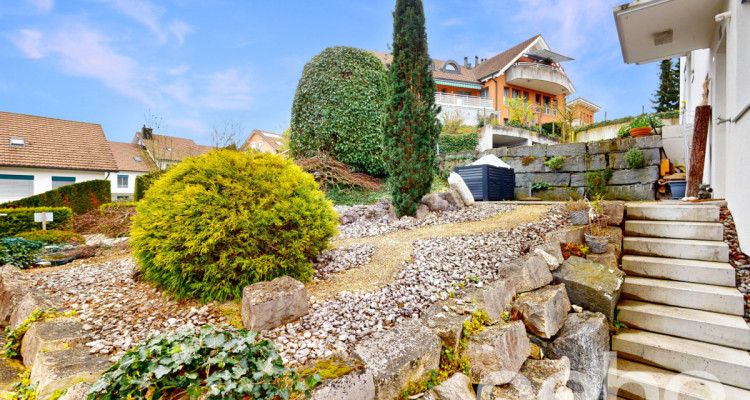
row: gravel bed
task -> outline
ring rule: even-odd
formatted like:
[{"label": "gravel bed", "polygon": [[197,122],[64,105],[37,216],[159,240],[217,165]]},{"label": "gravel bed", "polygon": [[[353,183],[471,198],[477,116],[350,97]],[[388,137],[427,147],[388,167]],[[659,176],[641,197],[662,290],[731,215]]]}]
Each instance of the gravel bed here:
[{"label": "gravel bed", "polygon": [[209,306],[185,302],[180,303],[166,299],[159,290],[146,283],[134,281],[132,275],[135,265],[132,258],[125,258],[120,260],[97,263],[85,263],[71,268],[30,274],[31,278],[35,280],[36,288],[61,299],[64,307],[77,311],[91,339],[86,345],[90,348],[92,353],[111,355],[114,362],[127,350],[149,335],[170,331],[195,329],[204,325],[212,325],[224,323],[227,319]]},{"label": "gravel bed", "polygon": [[355,245],[347,248],[335,248],[321,252],[313,263],[314,274],[312,279],[319,280],[326,280],[329,274],[336,273],[359,267],[370,262],[372,256],[377,249],[377,245]]},{"label": "gravel bed", "polygon": [[399,230],[412,229],[425,226],[434,225],[438,225],[471,221],[477,221],[495,216],[518,208],[518,205],[509,204],[489,203],[477,202],[472,206],[463,208],[458,210],[438,212],[430,212],[424,219],[420,220],[410,217],[403,217],[395,221],[391,221],[386,217],[378,219],[361,219],[355,222],[348,224],[339,226],[339,234],[338,239],[358,238],[379,235],[385,233]]},{"label": "gravel bed", "polygon": [[455,282],[464,281],[468,287],[479,286],[497,279],[497,268],[502,264],[513,260],[527,252],[530,247],[543,241],[546,233],[565,225],[566,216],[560,207],[554,207],[539,221],[520,225],[510,230],[445,238],[436,238],[414,242],[413,260],[408,261],[392,282],[374,293],[360,294],[343,292],[331,300],[319,303],[312,298],[310,313],[299,321],[268,331],[263,335],[276,341],[280,353],[287,363],[295,366],[339,352],[348,353],[359,340],[372,332],[386,329],[408,318],[418,318],[424,310],[440,298],[447,298]]},{"label": "gravel bed", "polygon": [[730,263],[736,270],[736,274],[737,286],[740,291],[745,296],[745,318],[746,322],[750,323],[750,257],[742,252],[740,246],[733,217],[727,207],[721,207],[721,221],[724,226],[724,242],[728,243],[730,254]]}]

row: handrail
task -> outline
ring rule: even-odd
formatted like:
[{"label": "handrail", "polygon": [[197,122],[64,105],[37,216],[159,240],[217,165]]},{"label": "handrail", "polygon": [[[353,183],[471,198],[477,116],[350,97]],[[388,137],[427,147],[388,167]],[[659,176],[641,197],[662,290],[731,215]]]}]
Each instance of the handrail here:
[{"label": "handrail", "polygon": [[491,99],[477,96],[471,96],[448,93],[436,92],[435,98],[435,102],[439,104],[463,106],[483,108],[491,108],[493,107]]},{"label": "handrail", "polygon": [[537,63],[531,62],[517,62],[512,65],[514,66],[530,66],[538,68],[543,68],[550,69],[555,71],[559,71],[562,69],[557,67],[544,64]]}]

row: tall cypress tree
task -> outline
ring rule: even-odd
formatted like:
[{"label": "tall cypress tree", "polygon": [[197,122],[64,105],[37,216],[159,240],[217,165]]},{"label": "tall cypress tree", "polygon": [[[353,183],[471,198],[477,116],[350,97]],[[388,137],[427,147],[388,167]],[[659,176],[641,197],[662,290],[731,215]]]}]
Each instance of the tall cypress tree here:
[{"label": "tall cypress tree", "polygon": [[659,87],[654,94],[654,98],[650,101],[653,103],[655,111],[660,112],[677,110],[679,106],[679,60],[676,64],[676,68],[673,68],[672,61],[668,59],[661,62],[659,76],[660,82]]},{"label": "tall cypress tree", "polygon": [[440,130],[440,124],[437,118],[440,108],[434,104],[436,87],[430,68],[432,61],[428,54],[428,49],[422,0],[397,0],[394,13],[393,54],[388,73],[390,96],[384,120],[383,138],[384,162],[390,174],[393,202],[399,216],[405,215],[414,216],[422,197],[429,192],[433,179],[436,160],[436,145]]}]

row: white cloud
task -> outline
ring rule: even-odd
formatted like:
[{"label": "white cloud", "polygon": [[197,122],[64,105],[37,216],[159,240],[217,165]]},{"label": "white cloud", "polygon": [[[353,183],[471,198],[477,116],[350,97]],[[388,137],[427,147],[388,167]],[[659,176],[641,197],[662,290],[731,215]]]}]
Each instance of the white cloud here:
[{"label": "white cloud", "polygon": [[44,13],[50,12],[54,6],[54,0],[26,0],[37,12]]},{"label": "white cloud", "polygon": [[[171,119],[169,122],[169,126],[178,128],[178,130],[185,131],[202,135],[208,135],[211,131],[211,127],[202,121],[198,119],[184,118],[180,118],[176,119]],[[180,136],[186,136],[178,132],[174,132],[175,135]]]},{"label": "white cloud", "polygon": [[202,106],[215,109],[235,110],[248,108],[252,100],[251,95],[251,81],[249,75],[236,69],[230,69],[214,73],[206,78],[206,83],[203,88],[200,103]]},{"label": "white cloud", "polygon": [[168,25],[169,30],[176,38],[181,46],[184,42],[184,37],[193,31],[193,27],[183,21],[175,20]]},{"label": "white cloud", "polygon": [[16,35],[11,36],[11,40],[21,52],[23,52],[28,58],[38,59],[44,57],[44,55],[41,49],[42,33],[38,31],[29,29],[22,29],[18,31]]},{"label": "white cloud", "polygon": [[153,32],[157,34],[160,38],[164,39],[164,36],[161,30],[159,21],[165,10],[162,8],[145,1],[137,0],[105,0],[121,12],[148,27]]}]

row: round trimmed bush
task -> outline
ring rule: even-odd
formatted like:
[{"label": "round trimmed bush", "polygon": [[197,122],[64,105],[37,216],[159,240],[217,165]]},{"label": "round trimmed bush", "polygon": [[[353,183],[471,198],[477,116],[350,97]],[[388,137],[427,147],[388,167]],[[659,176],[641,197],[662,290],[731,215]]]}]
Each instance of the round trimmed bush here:
[{"label": "round trimmed bush", "polygon": [[306,64],[298,84],[292,108],[290,146],[291,155],[296,159],[311,157],[322,151],[335,159],[351,166],[358,171],[375,176],[382,176],[386,173],[381,154],[382,123],[388,91],[385,68],[375,56],[363,50],[347,47],[332,47],[326,49]]},{"label": "round trimmed bush", "polygon": [[131,245],[140,264],[141,277],[168,291],[176,298],[197,298],[205,301],[235,299],[241,298],[242,287],[286,275],[305,282],[312,276],[311,259],[328,246],[329,239],[336,234],[337,215],[313,178],[291,162],[275,155],[255,152],[249,153],[220,150],[195,158],[190,158],[171,168],[151,186],[144,199],[139,202],[131,230]]}]

